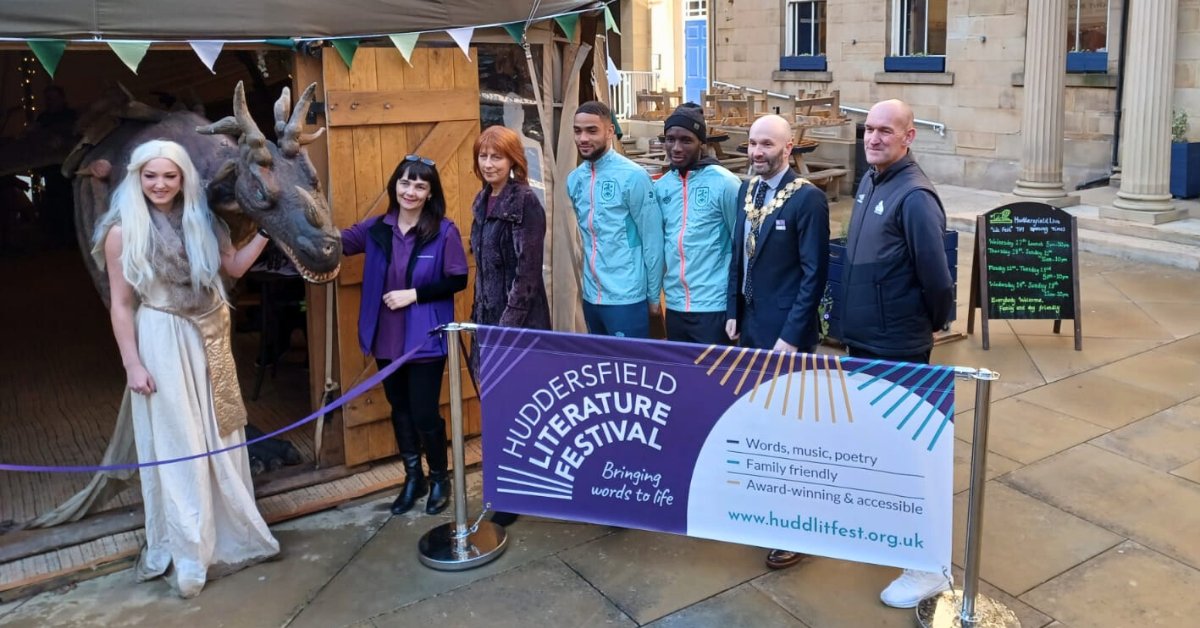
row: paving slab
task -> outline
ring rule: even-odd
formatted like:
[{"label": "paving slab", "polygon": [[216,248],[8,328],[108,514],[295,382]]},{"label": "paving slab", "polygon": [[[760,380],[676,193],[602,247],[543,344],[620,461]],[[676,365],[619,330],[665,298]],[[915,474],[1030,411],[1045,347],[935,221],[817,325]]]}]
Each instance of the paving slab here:
[{"label": "paving slab", "polygon": [[1106,428],[1115,429],[1162,411],[1179,403],[1177,395],[1149,390],[1139,386],[1089,372],[1073,376],[1018,395],[1017,399],[1055,410]]},{"label": "paving slab", "polygon": [[[1122,301],[1085,301],[1081,306],[1082,310],[1081,325],[1086,339],[1097,338],[1169,340],[1174,340],[1175,336],[1142,310]],[[1053,336],[1053,320],[1012,320],[1010,323],[1014,331],[1021,336]],[[1059,335],[1073,338],[1073,321],[1064,320]]]},{"label": "paving slab", "polygon": [[[1004,399],[992,404],[989,421],[988,449],[1022,464],[1031,463],[1107,433],[1107,429],[1092,423],[1019,399]],[[974,433],[973,412],[956,415],[955,436],[972,443]]]},{"label": "paving slab", "polygon": [[732,628],[760,628],[766,626],[781,628],[810,628],[751,584],[743,584],[734,588],[648,624],[646,628],[690,628],[709,627]]},{"label": "paving slab", "polygon": [[1047,382],[1053,382],[1147,351],[1172,341],[1166,338],[1152,339],[1099,338],[1089,334],[1088,322],[1085,318],[1083,327],[1084,335],[1081,351],[1074,351],[1073,332],[1069,321],[1064,321],[1062,335],[1024,335],[1021,339],[1023,346]]},{"label": "paving slab", "polygon": [[1172,471],[1172,474],[1181,478],[1200,484],[1200,461],[1197,461],[1179,468]]},{"label": "paving slab", "polygon": [[1200,459],[1200,398],[1174,407],[1131,424],[1094,440],[1092,444],[1157,469],[1170,471]]},{"label": "paving slab", "polygon": [[[981,577],[1010,595],[1017,596],[1086,560],[1122,542],[1124,538],[992,480],[986,485],[983,524]],[[966,527],[968,495],[965,491],[957,496],[954,503],[954,528],[953,559],[956,564],[965,564]],[[1013,556],[1036,556],[1038,560],[1013,560]]]},{"label": "paving slab", "polygon": [[1200,572],[1133,542],[1127,542],[1087,562],[1024,595],[1021,599],[1043,610],[1067,625],[1076,626],[1192,626],[1200,612]]},{"label": "paving slab", "polygon": [[910,628],[915,625],[915,612],[911,609],[893,609],[882,604],[878,595],[901,571],[895,568],[824,558],[810,558],[789,569],[770,573],[753,581],[753,586],[764,593],[803,623],[814,628],[860,628],[868,626],[875,628]]},{"label": "paving slab", "polygon": [[310,603],[289,628],[330,628],[373,617],[421,600],[443,594],[483,579],[508,571],[611,532],[607,528],[583,524],[543,521],[519,520],[508,528],[508,547],[500,557],[484,566],[464,571],[450,572],[433,570],[420,563],[417,549],[420,537],[437,524],[451,521],[447,516],[406,515],[393,517],[383,528]]},{"label": "paving slab", "polygon": [[1124,293],[1134,302],[1149,301],[1169,301],[1200,304],[1200,281],[1197,281],[1196,272],[1159,265],[1142,265],[1134,267],[1106,272],[1104,276],[1106,280]]},{"label": "paving slab", "polygon": [[[1200,369],[1195,362],[1156,349],[1138,355],[1123,359],[1096,369],[1092,373],[1163,394],[1177,401],[1183,401],[1200,396],[1200,377],[1179,377],[1187,372],[1200,375]],[[1200,319],[1200,305],[1196,311]]]},{"label": "paving slab", "polygon": [[372,623],[379,628],[486,626],[490,628],[526,628],[530,626],[570,626],[582,628],[601,627],[633,627],[638,625],[556,557],[545,557],[498,575],[474,582],[452,592],[425,600],[394,612],[373,618]]},{"label": "paving slab", "polygon": [[[953,490],[955,494],[965,491],[970,487],[970,470],[972,445],[956,437],[954,447]],[[988,452],[985,479],[990,480],[1003,475],[1021,467],[1021,464],[991,451]],[[956,430],[958,421],[970,420],[970,415],[965,413],[956,416]]]},{"label": "paving slab", "polygon": [[[1200,364],[1200,333],[1165,345],[1155,350],[1165,355],[1169,355],[1186,359],[1196,364]],[[1200,318],[1196,316],[1196,309],[1192,308],[1191,313],[1194,318]]]},{"label": "paving slab", "polygon": [[560,558],[633,619],[642,624],[658,619],[761,575],[767,571],[764,562],[767,550],[755,547],[637,530],[621,530],[559,554]]},{"label": "paving slab", "polygon": [[133,571],[128,570],[84,582],[67,589],[38,595],[3,618],[3,625],[14,628],[53,626],[134,626],[152,628],[181,625],[200,627],[281,626],[287,624],[343,566],[376,532],[383,519],[363,511],[333,511],[272,528],[281,544],[281,560],[260,564],[208,583],[201,595],[190,600],[178,599],[161,579],[144,583],[135,582]]},{"label": "paving slab", "polygon": [[1113,532],[1129,538],[1191,566],[1200,566],[1200,543],[1196,542],[1196,531],[1200,529],[1200,486],[1181,478],[1151,468],[1095,446],[1084,444],[1013,472],[1002,480],[1005,484]]},{"label": "paving slab", "polygon": [[1200,333],[1200,317],[1195,315],[1199,304],[1192,302],[1139,301],[1136,305],[1176,338],[1183,338]]}]

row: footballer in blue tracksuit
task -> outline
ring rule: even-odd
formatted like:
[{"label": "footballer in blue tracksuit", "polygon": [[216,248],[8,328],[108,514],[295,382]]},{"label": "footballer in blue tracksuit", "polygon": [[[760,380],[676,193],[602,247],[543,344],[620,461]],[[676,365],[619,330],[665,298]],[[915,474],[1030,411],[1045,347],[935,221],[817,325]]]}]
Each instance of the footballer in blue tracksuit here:
[{"label": "footballer in blue tracksuit", "polygon": [[702,109],[694,103],[683,103],[665,121],[665,146],[671,168],[655,181],[655,192],[663,217],[665,271],[664,288],[666,299],[666,333],[669,340],[709,344],[729,344],[725,329],[727,286],[740,179],[712,158],[704,156],[707,131]]},{"label": "footballer in blue tracksuit", "polygon": [[578,221],[583,250],[582,285],[583,314],[589,333],[640,338],[649,338],[649,315],[659,316],[663,257],[662,217],[653,190],[653,184],[646,170],[608,147],[615,134],[610,109],[602,103],[590,101],[579,106],[574,117],[574,139],[583,162],[567,176],[567,189]]}]

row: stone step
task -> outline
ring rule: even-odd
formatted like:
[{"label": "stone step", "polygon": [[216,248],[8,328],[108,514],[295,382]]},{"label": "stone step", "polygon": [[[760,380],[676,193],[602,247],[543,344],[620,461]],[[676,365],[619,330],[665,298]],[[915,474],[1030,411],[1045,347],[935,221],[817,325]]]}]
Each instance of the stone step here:
[{"label": "stone step", "polygon": [[[1200,240],[1188,235],[1190,230],[1172,230],[1169,237],[1160,229],[1129,222],[1083,218],[1077,217],[1079,247],[1083,251],[1135,261],[1200,271]],[[947,217],[948,228],[973,236],[975,228],[975,217],[967,214],[952,214]],[[970,240],[959,244],[970,246]],[[1140,237],[1147,234],[1154,237]],[[1117,228],[1121,233],[1114,233]]]}]

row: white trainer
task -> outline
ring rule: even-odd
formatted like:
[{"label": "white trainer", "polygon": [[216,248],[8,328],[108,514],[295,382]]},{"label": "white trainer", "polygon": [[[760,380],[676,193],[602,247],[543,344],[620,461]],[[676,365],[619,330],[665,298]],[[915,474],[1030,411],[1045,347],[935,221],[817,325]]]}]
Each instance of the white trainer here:
[{"label": "white trainer", "polygon": [[881,601],[888,606],[896,608],[913,608],[923,599],[949,589],[952,584],[943,575],[938,573],[905,569],[901,575],[897,578],[885,589],[880,594]]}]

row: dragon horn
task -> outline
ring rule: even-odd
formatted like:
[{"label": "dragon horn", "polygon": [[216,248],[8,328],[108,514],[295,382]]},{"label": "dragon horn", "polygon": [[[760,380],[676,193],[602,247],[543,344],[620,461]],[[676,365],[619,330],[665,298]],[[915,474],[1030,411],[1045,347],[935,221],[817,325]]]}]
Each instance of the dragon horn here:
[{"label": "dragon horn", "polygon": [[243,82],[239,81],[235,89],[233,108],[234,116],[242,131],[241,141],[249,148],[253,161],[260,165],[267,165],[271,163],[272,159],[269,151],[266,147],[267,140],[249,113]]},{"label": "dragon horn", "polygon": [[285,85],[279,98],[274,105],[275,133],[278,140],[282,140],[285,135],[288,110],[291,104],[290,89]]},{"label": "dragon horn", "polygon": [[[297,155],[301,147],[319,136],[319,130],[316,135],[308,136],[301,134],[305,115],[313,99],[317,84],[313,82],[305,89],[296,103],[282,133],[278,134],[280,146],[285,155],[292,156]],[[279,111],[277,102],[277,126],[282,117]]]}]

